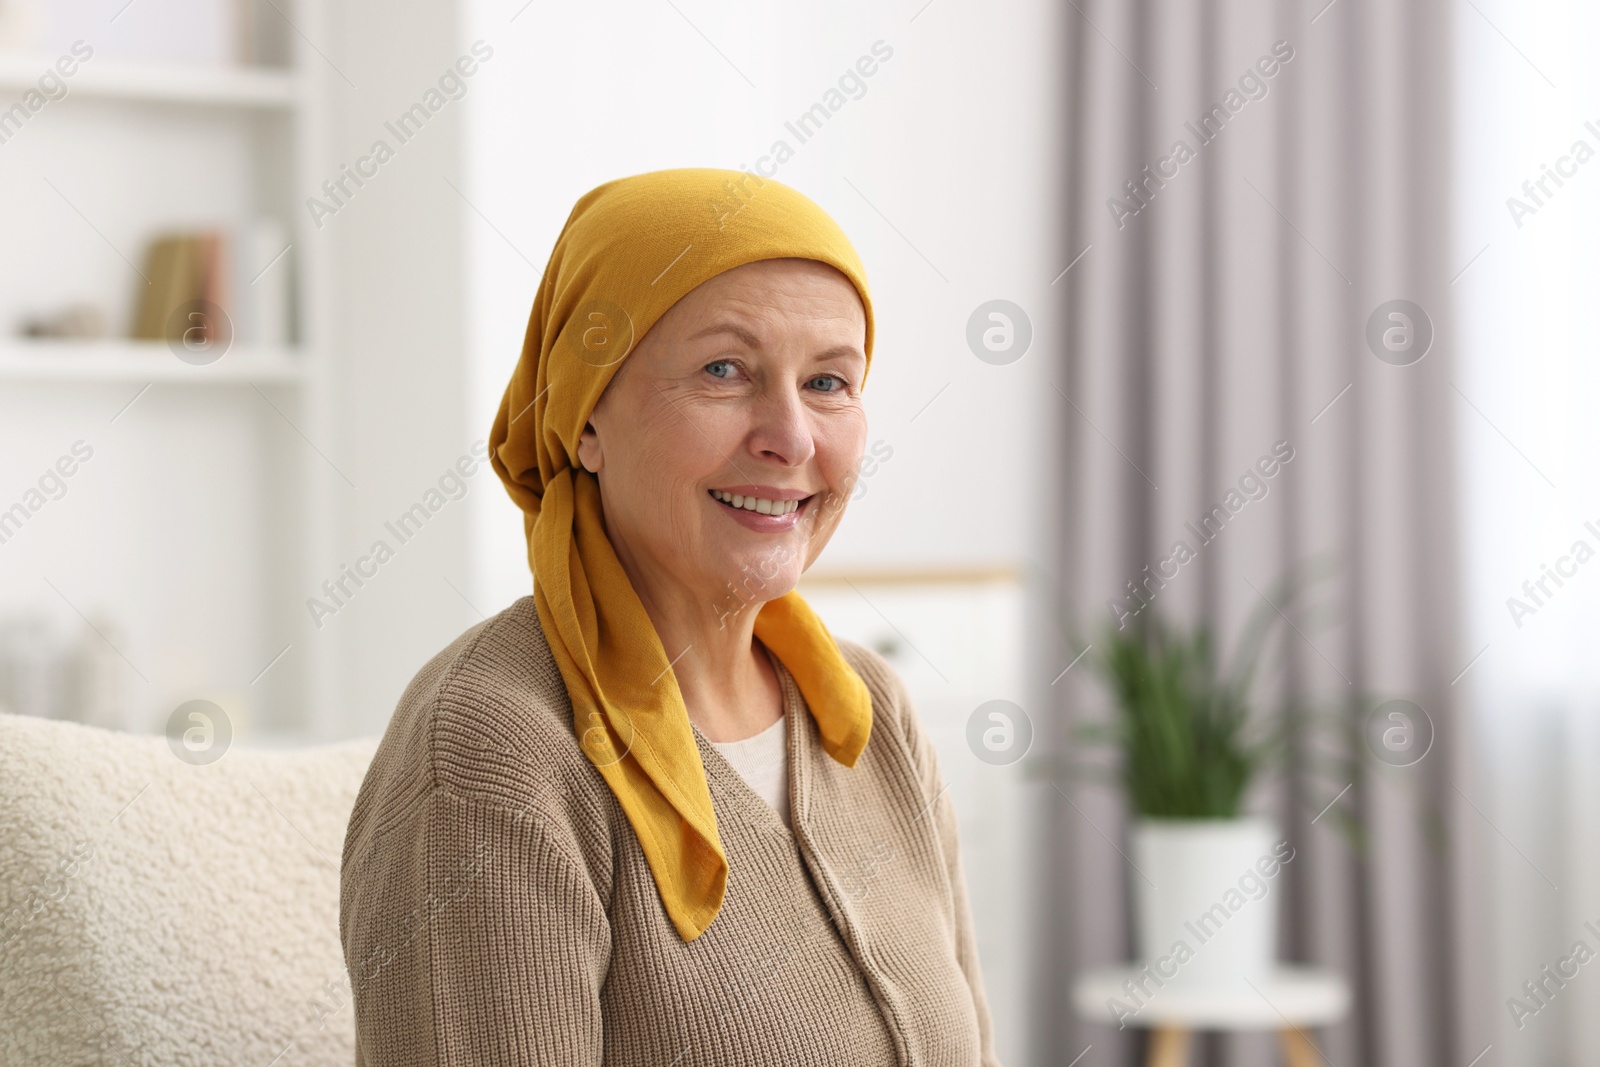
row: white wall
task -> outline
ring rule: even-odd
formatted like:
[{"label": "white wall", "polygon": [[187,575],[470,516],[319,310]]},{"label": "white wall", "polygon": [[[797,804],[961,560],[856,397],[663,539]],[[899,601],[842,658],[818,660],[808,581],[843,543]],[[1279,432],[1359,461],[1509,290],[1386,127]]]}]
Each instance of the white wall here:
[{"label": "white wall", "polygon": [[[1058,169],[1054,6],[1031,0],[1000,14],[937,0],[922,11],[832,3],[779,10],[651,3],[529,6],[480,0],[470,5],[468,39],[482,38],[498,50],[471,109],[469,196],[483,217],[467,208],[472,420],[486,431],[518,355],[539,274],[575,199],[614,177],[672,166],[752,166],[792,118],[815,102],[878,39],[894,49],[860,99],[851,101],[775,175],[814,199],[838,220],[865,260],[880,328],[867,395],[872,439],[886,441],[895,453],[850,512],[818,567],[1017,562],[1026,554],[1029,524],[1017,503],[1040,495],[1041,425],[1053,394],[1044,383],[1058,333],[1045,305],[1062,263],[1054,244]],[[519,518],[503,493],[481,504],[479,603],[487,610],[529,590]],[[967,316],[980,303],[999,296],[1023,305],[1035,322],[1033,350],[1008,368],[985,365],[969,352],[964,337]],[[999,501],[1024,520],[991,521]]]},{"label": "white wall", "polygon": [[467,481],[466,498],[446,504],[413,539],[402,545],[384,526],[422,498],[487,429],[465,419],[464,261],[460,201],[448,182],[461,183],[462,108],[480,91],[476,79],[467,82],[466,96],[450,101],[404,144],[384,126],[421,99],[463,52],[455,4],[419,1],[339,0],[328,8],[328,40],[320,46],[338,70],[324,80],[334,110],[325,146],[331,168],[354,163],[382,138],[396,153],[316,234],[334,246],[332,290],[337,373],[334,456],[354,487],[336,479],[337,544],[324,569],[330,575],[384,538],[396,554],[318,634],[339,641],[344,713],[339,733],[380,733],[407,683],[424,663],[481,616],[461,597],[468,589],[468,502],[496,489],[486,468]]}]

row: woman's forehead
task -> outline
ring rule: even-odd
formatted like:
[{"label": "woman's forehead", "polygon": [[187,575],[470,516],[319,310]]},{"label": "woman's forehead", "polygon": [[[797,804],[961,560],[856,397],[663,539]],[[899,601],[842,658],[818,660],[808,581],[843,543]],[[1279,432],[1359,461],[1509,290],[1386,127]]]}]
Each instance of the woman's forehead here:
[{"label": "woman's forehead", "polygon": [[709,279],[671,307],[661,321],[681,338],[688,339],[724,333],[754,347],[774,320],[784,319],[803,326],[813,326],[821,333],[843,328],[854,334],[864,334],[866,313],[856,288],[844,275],[828,265],[806,260],[772,260],[743,265]]}]

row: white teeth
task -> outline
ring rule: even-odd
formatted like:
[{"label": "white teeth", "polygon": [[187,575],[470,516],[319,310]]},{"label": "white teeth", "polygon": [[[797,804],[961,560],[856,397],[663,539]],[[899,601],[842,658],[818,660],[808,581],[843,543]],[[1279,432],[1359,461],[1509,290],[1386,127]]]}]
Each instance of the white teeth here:
[{"label": "white teeth", "polygon": [[753,511],[761,514],[782,515],[794,512],[803,501],[797,500],[779,501],[731,494],[713,489],[712,496],[735,507]]}]

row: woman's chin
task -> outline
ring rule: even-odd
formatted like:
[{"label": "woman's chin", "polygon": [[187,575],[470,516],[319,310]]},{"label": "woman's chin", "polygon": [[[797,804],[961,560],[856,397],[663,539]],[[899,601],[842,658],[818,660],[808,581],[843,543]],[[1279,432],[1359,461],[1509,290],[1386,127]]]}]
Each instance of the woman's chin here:
[{"label": "woman's chin", "polygon": [[805,563],[805,543],[800,542],[793,544],[778,544],[759,552],[730,553],[720,558],[715,585],[720,611],[725,614],[730,611],[737,613],[784,596],[796,587]]}]

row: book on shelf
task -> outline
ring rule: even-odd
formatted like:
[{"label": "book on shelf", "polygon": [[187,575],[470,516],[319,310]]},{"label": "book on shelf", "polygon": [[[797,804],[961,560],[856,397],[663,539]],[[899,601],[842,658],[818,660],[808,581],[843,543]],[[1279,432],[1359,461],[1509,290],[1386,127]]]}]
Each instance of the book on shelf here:
[{"label": "book on shelf", "polygon": [[[141,273],[144,286],[136,283],[128,337],[137,341],[180,343],[197,352],[220,344],[224,353],[236,343],[260,350],[281,350],[295,344],[293,317],[294,259],[287,226],[271,215],[242,219],[234,225],[158,234],[146,247]],[[16,335],[31,341],[99,341],[113,332],[108,311],[98,303],[82,300],[28,312],[17,319]]]},{"label": "book on shelf", "polygon": [[232,326],[225,309],[231,304],[226,266],[228,242],[222,231],[210,230],[196,232],[165,234],[153,239],[147,250],[143,273],[148,283],[140,295],[134,317],[132,336],[139,340],[176,341],[195,346],[226,343],[231,337]]}]

